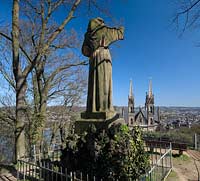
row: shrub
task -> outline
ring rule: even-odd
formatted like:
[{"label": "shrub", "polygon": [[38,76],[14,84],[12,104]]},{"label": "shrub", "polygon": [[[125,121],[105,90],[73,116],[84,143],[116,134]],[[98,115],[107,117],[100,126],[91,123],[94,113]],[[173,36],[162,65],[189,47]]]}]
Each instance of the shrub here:
[{"label": "shrub", "polygon": [[61,165],[73,171],[77,171],[78,170],[91,175],[89,176],[96,176],[103,179],[109,180],[109,179],[113,180],[119,179],[121,180],[136,179],[148,169],[149,165],[149,161],[148,156],[145,152],[142,138],[141,131],[137,126],[132,131],[125,125],[112,125],[107,131],[103,130],[98,132],[94,126],[91,126],[87,133],[80,137],[76,135],[72,135],[68,137],[68,141],[61,157]]}]

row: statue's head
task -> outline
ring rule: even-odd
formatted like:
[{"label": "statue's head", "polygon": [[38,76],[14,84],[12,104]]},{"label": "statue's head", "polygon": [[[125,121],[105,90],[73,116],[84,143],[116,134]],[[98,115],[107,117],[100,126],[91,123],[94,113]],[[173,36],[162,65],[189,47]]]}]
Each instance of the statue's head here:
[{"label": "statue's head", "polygon": [[104,20],[102,18],[98,17],[97,18],[91,19],[89,22],[87,31],[92,31],[98,27],[100,27],[104,25]]}]

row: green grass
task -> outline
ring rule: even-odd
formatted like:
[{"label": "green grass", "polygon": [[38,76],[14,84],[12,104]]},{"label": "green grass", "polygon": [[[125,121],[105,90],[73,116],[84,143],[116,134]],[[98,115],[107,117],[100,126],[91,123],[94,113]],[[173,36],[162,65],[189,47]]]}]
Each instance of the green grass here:
[{"label": "green grass", "polygon": [[184,154],[181,155],[176,156],[178,155],[173,155],[174,159],[178,161],[189,161],[190,159],[191,158]]},{"label": "green grass", "polygon": [[168,177],[167,177],[166,181],[178,181],[179,180],[178,177],[177,173],[172,170]]}]

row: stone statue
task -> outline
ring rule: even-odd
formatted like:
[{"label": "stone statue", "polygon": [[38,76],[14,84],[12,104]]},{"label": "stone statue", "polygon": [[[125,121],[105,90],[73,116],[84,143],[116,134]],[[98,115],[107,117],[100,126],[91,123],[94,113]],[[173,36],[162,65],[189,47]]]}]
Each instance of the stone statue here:
[{"label": "stone statue", "polygon": [[87,103],[86,114],[91,116],[91,113],[102,113],[114,112],[112,101],[112,62],[109,47],[110,44],[118,40],[123,40],[124,28],[122,27],[116,28],[112,28],[105,25],[103,19],[99,18],[95,18],[90,20],[87,31],[85,34],[85,38],[82,47],[82,51],[83,55],[89,57],[89,73],[88,88]]}]

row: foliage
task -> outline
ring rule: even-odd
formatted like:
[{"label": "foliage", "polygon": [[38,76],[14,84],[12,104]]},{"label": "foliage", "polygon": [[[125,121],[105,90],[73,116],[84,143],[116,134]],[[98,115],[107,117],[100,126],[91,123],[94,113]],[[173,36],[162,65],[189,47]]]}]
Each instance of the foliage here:
[{"label": "foliage", "polygon": [[190,157],[184,154],[176,156],[173,155],[174,159],[180,161],[189,161],[190,159]]},{"label": "foliage", "polygon": [[163,132],[164,131],[160,132],[144,132],[144,135],[142,136],[154,139],[159,139],[168,140],[176,142],[186,143],[190,146],[193,146],[194,144],[194,135],[195,133],[199,135],[200,135],[200,126],[197,126],[197,125],[190,128],[181,128],[167,131]]},{"label": "foliage", "polygon": [[75,134],[68,137],[66,147],[63,151],[61,158],[61,165],[67,168],[71,171],[78,170],[91,175],[89,176],[97,176],[98,178],[115,180],[117,179],[128,180],[129,178],[136,179],[148,169],[149,163],[148,155],[145,152],[142,137],[141,130],[137,127],[135,127],[132,132],[126,125],[119,125],[112,125],[108,130],[97,131],[95,126],[91,126],[88,132],[81,136],[80,137]]},{"label": "foliage", "polygon": [[32,118],[32,122],[29,125],[30,138],[30,142],[32,145],[36,144],[38,140],[42,140],[42,130],[41,130],[44,126],[45,119],[43,115],[39,113],[37,114],[33,114]]}]

